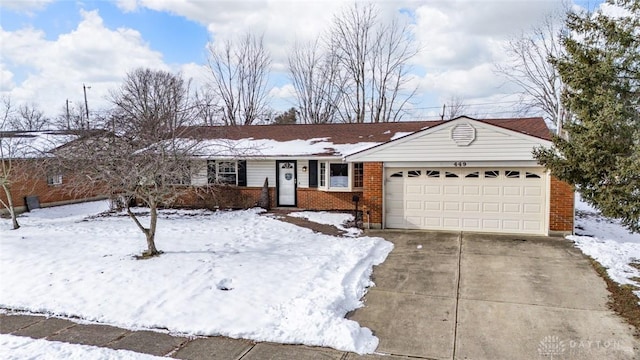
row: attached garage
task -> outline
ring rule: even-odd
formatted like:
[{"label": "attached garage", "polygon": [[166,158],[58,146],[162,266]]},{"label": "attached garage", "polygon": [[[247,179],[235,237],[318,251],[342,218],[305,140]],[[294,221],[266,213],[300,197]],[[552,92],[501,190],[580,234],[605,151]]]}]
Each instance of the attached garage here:
[{"label": "attached garage", "polygon": [[345,157],[348,162],[365,162],[365,168],[375,169],[378,163],[382,171],[379,187],[374,186],[375,180],[364,172],[365,184],[369,180],[371,191],[365,186],[364,196],[374,208],[380,202],[379,226],[383,228],[442,230],[546,235],[555,232],[566,232],[566,221],[572,221],[573,214],[567,212],[567,204],[572,203],[573,193],[569,186],[556,180],[533,157],[532,151],[537,147],[551,147],[550,132],[541,118],[484,121],[460,117]]},{"label": "attached garage", "polygon": [[496,167],[486,168],[453,168],[410,167],[406,168],[385,168],[385,224],[386,228],[444,230],[541,234],[546,234],[546,174],[539,168]]}]

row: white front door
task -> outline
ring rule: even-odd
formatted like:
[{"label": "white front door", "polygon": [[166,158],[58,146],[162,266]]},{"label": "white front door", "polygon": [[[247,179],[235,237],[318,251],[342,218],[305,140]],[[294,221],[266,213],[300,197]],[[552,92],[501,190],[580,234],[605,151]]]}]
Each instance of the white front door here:
[{"label": "white front door", "polygon": [[278,177],[278,182],[277,186],[278,198],[278,206],[296,206],[296,161],[277,161]]}]

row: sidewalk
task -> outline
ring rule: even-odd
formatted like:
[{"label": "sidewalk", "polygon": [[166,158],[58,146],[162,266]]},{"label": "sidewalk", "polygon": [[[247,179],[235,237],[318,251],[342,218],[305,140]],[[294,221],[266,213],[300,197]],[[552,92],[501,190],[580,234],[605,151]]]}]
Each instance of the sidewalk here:
[{"label": "sidewalk", "polygon": [[336,360],[359,359],[367,360],[380,359],[408,359],[404,357],[370,355],[366,356],[343,352],[332,349],[297,345],[286,345],[271,343],[256,343],[252,341],[222,337],[183,337],[149,331],[132,331],[105,325],[87,324],[78,324],[68,320],[40,316],[17,314],[0,314],[0,333],[79,344],[126,350],[177,359],[204,360],[240,360],[275,359],[332,359]]}]

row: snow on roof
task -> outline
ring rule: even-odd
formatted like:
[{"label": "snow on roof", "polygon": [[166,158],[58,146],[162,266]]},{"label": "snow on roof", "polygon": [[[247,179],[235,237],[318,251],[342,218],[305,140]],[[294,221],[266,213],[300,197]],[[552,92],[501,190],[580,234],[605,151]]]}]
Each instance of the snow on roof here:
[{"label": "snow on roof", "polygon": [[27,132],[0,132],[0,148],[3,158],[34,158],[46,156],[48,152],[78,138],[78,135],[70,132],[62,131],[29,131]]},{"label": "snow on roof", "polygon": [[278,141],[271,139],[256,139],[249,138],[245,139],[232,140],[222,139],[212,139],[204,140],[198,147],[196,151],[196,156],[209,157],[273,157],[306,156],[317,156],[321,155],[339,157],[348,155],[368,148],[379,144],[379,142],[364,142],[352,144],[336,144],[325,138],[301,139]]}]

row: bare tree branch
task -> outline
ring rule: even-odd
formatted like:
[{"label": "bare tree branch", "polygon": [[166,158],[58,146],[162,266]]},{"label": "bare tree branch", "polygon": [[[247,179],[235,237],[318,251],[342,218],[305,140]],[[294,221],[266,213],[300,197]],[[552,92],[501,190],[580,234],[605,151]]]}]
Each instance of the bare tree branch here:
[{"label": "bare tree branch", "polygon": [[220,49],[211,44],[209,48],[208,66],[211,74],[211,89],[219,99],[222,110],[222,120],[227,125],[250,125],[256,122],[266,112],[267,93],[266,89],[269,69],[271,62],[270,56],[264,47],[263,38],[257,38],[252,35],[247,34],[235,44],[231,41],[227,41]]}]

